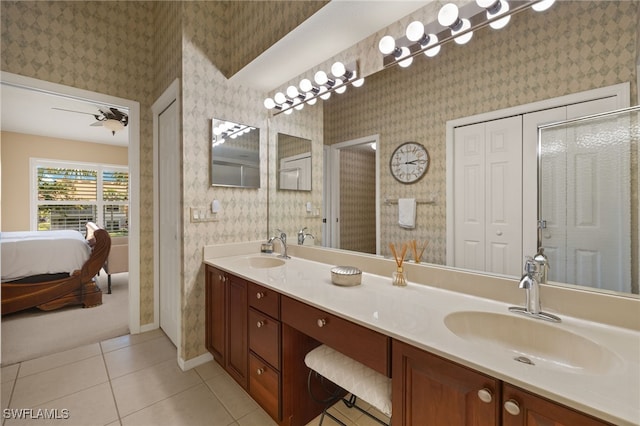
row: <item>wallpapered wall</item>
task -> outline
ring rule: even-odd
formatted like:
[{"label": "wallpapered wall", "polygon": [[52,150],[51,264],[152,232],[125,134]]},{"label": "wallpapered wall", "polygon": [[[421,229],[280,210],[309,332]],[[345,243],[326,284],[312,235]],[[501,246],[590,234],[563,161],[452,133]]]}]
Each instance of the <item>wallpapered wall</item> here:
[{"label": "wallpapered wall", "polygon": [[[394,67],[369,77],[361,89],[352,90],[348,96],[334,96],[324,104],[324,139],[327,145],[376,133],[380,133],[381,167],[381,194],[393,198],[412,197],[421,198],[436,198],[436,205],[418,205],[415,231],[397,227],[397,208],[381,205],[382,239],[383,254],[388,252],[388,243],[414,239],[431,241],[424,258],[429,262],[444,264],[446,241],[445,123],[449,120],[623,82],[631,82],[632,104],[636,104],[636,52],[640,2],[558,2],[545,15],[527,11],[515,16],[505,29],[497,31],[488,28],[477,32],[467,46],[446,45],[436,58],[417,57],[409,68]],[[427,175],[414,185],[404,185],[396,182],[389,173],[387,164],[393,150],[404,141],[416,141],[425,145],[430,154],[432,162]]]}]

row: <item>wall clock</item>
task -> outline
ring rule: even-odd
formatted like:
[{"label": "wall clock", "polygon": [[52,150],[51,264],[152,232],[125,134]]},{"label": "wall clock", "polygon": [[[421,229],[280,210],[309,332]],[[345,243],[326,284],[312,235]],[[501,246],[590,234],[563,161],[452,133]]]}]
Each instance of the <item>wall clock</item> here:
[{"label": "wall clock", "polygon": [[396,148],[390,158],[390,170],[393,177],[401,183],[408,184],[414,183],[423,177],[426,173],[428,169],[430,161],[428,152],[423,145],[415,142],[406,142]]}]

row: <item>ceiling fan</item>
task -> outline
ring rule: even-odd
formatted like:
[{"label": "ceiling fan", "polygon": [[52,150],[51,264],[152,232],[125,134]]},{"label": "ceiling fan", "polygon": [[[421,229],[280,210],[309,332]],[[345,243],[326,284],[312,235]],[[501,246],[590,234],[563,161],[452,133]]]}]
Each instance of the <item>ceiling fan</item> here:
[{"label": "ceiling fan", "polygon": [[62,108],[52,107],[52,109],[89,115],[92,115],[97,121],[91,124],[91,126],[102,126],[111,131],[114,136],[117,131],[123,130],[128,124],[128,115],[114,107],[108,107],[98,108],[99,114],[85,112],[66,109]]}]

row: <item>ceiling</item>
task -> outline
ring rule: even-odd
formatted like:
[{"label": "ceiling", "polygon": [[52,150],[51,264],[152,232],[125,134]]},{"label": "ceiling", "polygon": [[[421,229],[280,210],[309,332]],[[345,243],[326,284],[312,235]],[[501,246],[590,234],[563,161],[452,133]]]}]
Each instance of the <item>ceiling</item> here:
[{"label": "ceiling", "polygon": [[[427,4],[433,0],[333,0],[299,25],[230,78],[232,82],[250,87],[265,93],[270,91],[350,47],[372,34],[386,27]],[[94,117],[83,113],[97,114],[98,108],[110,106],[91,103],[34,90],[1,84],[1,111],[0,124],[2,130],[58,138],[124,146],[128,145],[128,131],[121,131],[113,135],[104,127],[90,125],[96,121]],[[54,107],[78,112],[59,111]]]}]

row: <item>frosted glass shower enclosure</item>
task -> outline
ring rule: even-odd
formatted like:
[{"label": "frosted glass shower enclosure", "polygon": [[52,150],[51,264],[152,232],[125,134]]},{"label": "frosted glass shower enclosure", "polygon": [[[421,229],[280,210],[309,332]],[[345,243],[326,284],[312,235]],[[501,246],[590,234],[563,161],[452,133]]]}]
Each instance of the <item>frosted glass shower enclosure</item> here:
[{"label": "frosted glass shower enclosure", "polygon": [[539,127],[538,166],[538,215],[539,221],[538,246],[544,248],[550,264],[548,280],[622,292],[637,292],[638,234],[638,151],[640,108],[636,107],[547,125]]}]

